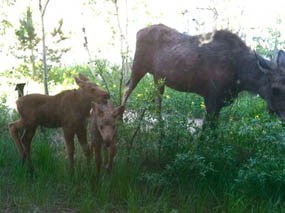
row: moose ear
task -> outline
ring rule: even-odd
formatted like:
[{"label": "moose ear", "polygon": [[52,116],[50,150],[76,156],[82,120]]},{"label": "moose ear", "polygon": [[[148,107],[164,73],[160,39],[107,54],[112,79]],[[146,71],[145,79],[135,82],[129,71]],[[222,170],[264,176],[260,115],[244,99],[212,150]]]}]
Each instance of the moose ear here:
[{"label": "moose ear", "polygon": [[79,78],[83,81],[89,81],[89,77],[88,79],[84,74],[80,73],[79,74]]},{"label": "moose ear", "polygon": [[116,118],[122,115],[125,109],[124,105],[122,105],[118,107],[114,110],[113,114],[114,118]]},{"label": "moose ear", "polygon": [[76,84],[80,87],[84,87],[85,83],[84,85],[85,82],[80,79],[76,77],[74,77]]},{"label": "moose ear", "polygon": [[271,72],[273,68],[272,69],[271,62],[256,54],[257,60],[257,64],[259,69],[264,73],[266,73],[266,74]]},{"label": "moose ear", "polygon": [[278,53],[277,58],[277,64],[278,68],[279,68],[283,71],[281,72],[285,72],[285,52],[282,50],[281,49]]}]

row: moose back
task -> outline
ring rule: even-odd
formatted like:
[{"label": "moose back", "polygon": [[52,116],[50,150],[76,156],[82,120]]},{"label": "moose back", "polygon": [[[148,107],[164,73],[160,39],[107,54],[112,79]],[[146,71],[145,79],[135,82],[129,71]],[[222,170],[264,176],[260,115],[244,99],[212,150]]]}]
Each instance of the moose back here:
[{"label": "moose back", "polygon": [[[207,115],[206,118],[211,120],[219,115],[221,108],[235,99],[240,91],[248,91],[258,94],[267,102],[269,110],[278,114],[283,121],[285,120],[285,52],[279,51],[275,64],[263,58],[253,51],[235,34],[225,30],[215,31],[211,33],[195,36],[186,35],[164,25],[160,24],[144,28],[137,33],[136,49],[132,69],[131,77],[127,84],[122,104],[125,105],[130,94],[144,75],[148,72],[153,75],[156,84],[162,79],[165,83],[159,86],[159,90],[162,96],[164,90],[164,84],[174,89],[180,91],[197,93],[203,97],[205,102]],[[158,100],[161,108],[161,99],[159,95]]]}]

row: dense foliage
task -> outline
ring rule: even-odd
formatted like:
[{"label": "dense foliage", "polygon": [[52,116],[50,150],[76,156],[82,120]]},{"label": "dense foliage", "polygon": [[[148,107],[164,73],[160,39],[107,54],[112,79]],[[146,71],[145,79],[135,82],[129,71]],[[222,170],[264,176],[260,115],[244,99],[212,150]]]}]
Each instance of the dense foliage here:
[{"label": "dense foliage", "polygon": [[[204,114],[204,106],[203,101],[199,96],[167,89],[164,96],[162,118],[160,119],[153,101],[157,93],[151,76],[146,76],[134,91],[127,104],[127,109],[122,121],[118,125],[118,135],[119,150],[115,163],[114,170],[110,176],[104,175],[99,179],[95,178],[94,169],[87,166],[81,150],[77,146],[76,163],[76,173],[70,178],[68,171],[65,167],[66,163],[62,132],[54,130],[38,131],[32,145],[32,157],[36,171],[33,177],[29,176],[25,168],[20,165],[15,147],[7,132],[7,124],[17,116],[9,111],[5,103],[5,97],[2,97],[0,108],[0,169],[0,205],[6,211],[47,211],[118,212],[194,212],[231,212],[256,211],[260,212],[277,211],[284,211],[285,167],[284,131],[280,121],[273,115],[268,114],[265,103],[260,97],[244,93],[230,106],[222,110],[220,119],[216,128],[203,130],[195,125],[193,118],[201,118]],[[118,105],[118,68],[105,62],[106,66],[100,66],[101,71],[96,78],[92,75],[93,71],[87,66],[80,66],[59,68],[52,70],[50,74],[54,80],[52,84],[68,84],[73,83],[73,75],[79,71],[89,75],[112,94],[112,99]]]}]

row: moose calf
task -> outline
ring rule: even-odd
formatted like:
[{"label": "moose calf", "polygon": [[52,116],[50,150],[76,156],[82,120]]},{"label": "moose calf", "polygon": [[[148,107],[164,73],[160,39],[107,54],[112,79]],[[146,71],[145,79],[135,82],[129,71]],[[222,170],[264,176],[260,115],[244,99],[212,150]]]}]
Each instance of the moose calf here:
[{"label": "moose calf", "polygon": [[[10,134],[12,137],[18,150],[20,157],[23,161],[23,164],[27,159],[29,168],[31,170],[30,149],[32,139],[38,126],[41,126],[49,128],[57,128],[62,127],[64,133],[65,143],[71,169],[73,170],[74,164],[74,136],[77,135],[80,144],[86,157],[89,158],[90,152],[87,141],[87,118],[90,114],[91,106],[91,101],[100,102],[105,102],[109,98],[109,94],[101,89],[94,83],[89,80],[86,76],[79,74],[79,78],[75,77],[75,80],[79,87],[79,89],[69,90],[64,91],[54,96],[51,96],[39,94],[32,94],[24,96],[17,100],[17,108],[20,115],[20,119],[8,125]],[[21,139],[20,140],[19,133],[22,129],[24,131]]]},{"label": "moose calf", "polygon": [[116,121],[119,116],[123,113],[125,107],[121,106],[114,109],[112,102],[109,100],[105,103],[97,103],[93,102],[92,106],[90,122],[91,144],[91,148],[95,155],[96,171],[99,175],[102,159],[101,151],[103,147],[108,150],[108,155],[105,159],[105,167],[108,173],[111,171],[112,167],[113,159],[116,153],[115,133]]}]

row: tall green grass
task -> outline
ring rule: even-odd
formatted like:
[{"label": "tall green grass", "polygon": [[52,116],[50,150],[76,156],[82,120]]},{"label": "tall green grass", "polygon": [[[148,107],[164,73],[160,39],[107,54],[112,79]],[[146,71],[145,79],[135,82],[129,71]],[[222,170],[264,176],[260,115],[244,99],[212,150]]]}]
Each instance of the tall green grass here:
[{"label": "tall green grass", "polygon": [[[161,142],[159,139],[161,126],[151,97],[152,91],[148,91],[144,88],[153,88],[149,79],[142,81],[132,95],[127,107],[134,117],[125,118],[118,126],[118,152],[114,164],[114,168],[110,176],[103,172],[100,177],[96,177],[93,159],[90,165],[87,165],[80,147],[76,141],[75,173],[71,176],[67,168],[68,163],[60,130],[47,130],[43,132],[38,130],[32,144],[32,160],[34,168],[33,177],[27,172],[27,168],[22,166],[16,148],[8,134],[7,125],[11,119],[3,100],[0,106],[0,208],[4,212],[185,212],[284,212],[285,168],[284,130],[278,118],[267,113],[265,103],[257,96],[243,94],[230,106],[223,109],[216,128],[202,130],[189,123],[187,117],[195,116],[200,117],[204,115],[204,106],[200,97],[167,89],[164,100],[163,114],[165,135]],[[189,127],[196,129],[196,133],[189,133]]]}]

